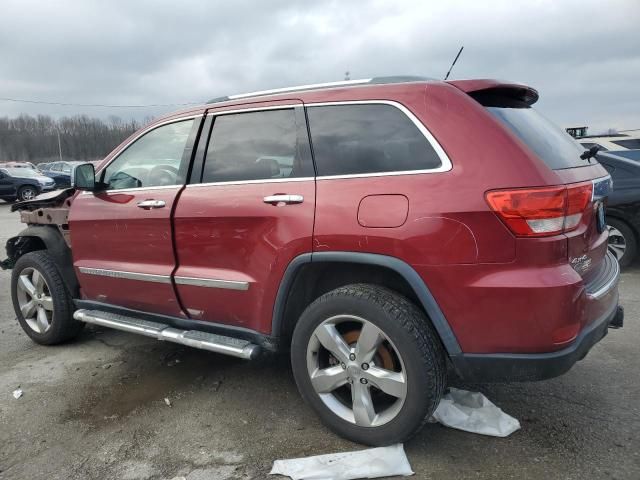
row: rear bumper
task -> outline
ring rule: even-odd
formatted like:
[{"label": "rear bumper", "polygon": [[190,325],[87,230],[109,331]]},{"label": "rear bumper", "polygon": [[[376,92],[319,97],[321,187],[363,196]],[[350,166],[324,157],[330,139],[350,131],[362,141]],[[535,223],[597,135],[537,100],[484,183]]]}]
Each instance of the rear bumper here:
[{"label": "rear bumper", "polygon": [[623,326],[624,310],[616,301],[613,309],[592,323],[582,331],[571,345],[561,350],[547,353],[523,354],[462,354],[451,357],[455,370],[465,381],[476,382],[497,382],[532,381],[548,379],[564,374],[578,361],[585,357],[589,350],[607,334],[608,328],[619,328]]}]

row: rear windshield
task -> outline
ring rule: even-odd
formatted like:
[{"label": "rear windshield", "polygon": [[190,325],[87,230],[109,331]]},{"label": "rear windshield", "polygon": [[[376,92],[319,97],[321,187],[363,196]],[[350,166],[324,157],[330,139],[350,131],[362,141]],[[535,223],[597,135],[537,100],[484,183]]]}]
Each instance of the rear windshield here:
[{"label": "rear windshield", "polygon": [[567,133],[562,129],[551,122],[529,106],[507,107],[490,106],[486,108],[514,133],[541,159],[552,169],[556,170],[586,166],[589,164],[579,157],[586,150]]}]

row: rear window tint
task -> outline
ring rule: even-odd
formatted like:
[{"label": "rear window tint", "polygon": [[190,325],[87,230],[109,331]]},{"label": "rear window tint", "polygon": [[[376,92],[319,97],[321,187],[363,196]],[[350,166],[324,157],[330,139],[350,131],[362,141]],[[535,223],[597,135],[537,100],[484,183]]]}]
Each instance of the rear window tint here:
[{"label": "rear window tint", "polygon": [[586,150],[565,131],[548,120],[531,107],[520,107],[514,108],[490,106],[486,108],[515,134],[542,160],[546,163],[548,167],[554,170],[585,166],[589,164],[579,157]]},{"label": "rear window tint", "polygon": [[424,135],[407,115],[393,105],[377,104],[363,104],[308,107],[307,111],[315,161],[319,176],[377,173],[433,169],[442,166],[441,160]]},{"label": "rear window tint", "polygon": [[626,139],[624,140],[613,140],[612,143],[623,147],[629,149],[640,149],[640,139]]}]

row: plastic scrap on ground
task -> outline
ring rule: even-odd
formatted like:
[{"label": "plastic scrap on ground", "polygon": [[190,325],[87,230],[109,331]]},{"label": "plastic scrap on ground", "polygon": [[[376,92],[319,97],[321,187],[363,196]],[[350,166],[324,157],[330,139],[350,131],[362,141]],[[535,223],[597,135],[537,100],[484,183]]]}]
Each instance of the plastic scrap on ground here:
[{"label": "plastic scrap on ground", "polygon": [[[358,451],[323,455],[302,458],[274,461],[270,474],[278,474],[291,477],[292,480],[347,480],[384,477],[398,475],[407,476],[413,474],[402,444],[392,446]],[[443,398],[433,415],[433,420],[449,427],[473,433],[499,437],[505,437],[521,428],[518,420],[505,413],[481,393],[451,388]]]},{"label": "plastic scrap on ground", "polygon": [[435,420],[443,425],[468,432],[499,437],[505,437],[521,428],[518,420],[505,413],[480,392],[472,392],[454,388],[450,388],[449,392],[442,399],[433,416]]},{"label": "plastic scrap on ground", "polygon": [[19,399],[23,394],[23,392],[21,388],[19,386],[17,389],[12,392],[15,399]]},{"label": "plastic scrap on ground", "polygon": [[278,474],[290,477],[294,480],[349,480],[367,478],[376,478],[392,476],[403,476],[414,475],[401,443],[393,446],[376,448],[358,451],[338,453],[301,458],[274,461],[273,467],[270,474]]}]

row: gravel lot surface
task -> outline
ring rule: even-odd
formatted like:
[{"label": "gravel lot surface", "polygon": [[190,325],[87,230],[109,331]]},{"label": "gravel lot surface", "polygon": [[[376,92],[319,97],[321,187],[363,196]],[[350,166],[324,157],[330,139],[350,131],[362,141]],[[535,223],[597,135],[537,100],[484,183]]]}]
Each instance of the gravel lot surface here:
[{"label": "gravel lot surface", "polygon": [[[0,271],[0,479],[168,479],[183,476],[190,480],[267,478],[273,460],[363,448],[339,438],[323,427],[298,396],[287,358],[278,357],[248,362],[115,331],[88,327],[77,341],[56,347],[37,346],[22,332],[15,319],[9,293],[10,272]],[[439,479],[595,479],[640,479],[640,324],[640,267],[636,265],[621,276],[621,301],[626,310],[625,329],[612,332],[565,376],[540,383],[460,386],[484,392],[493,402],[522,422],[522,429],[506,439],[483,437],[430,424],[404,447],[418,479]],[[5,239],[22,229],[17,216],[0,200],[0,246],[3,259]],[[11,392],[20,385],[25,395],[15,400]]]}]

